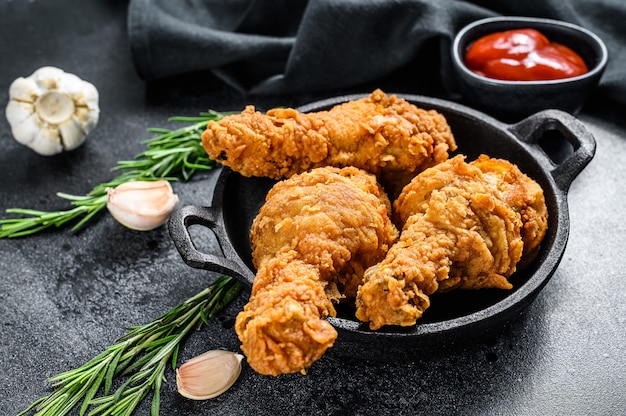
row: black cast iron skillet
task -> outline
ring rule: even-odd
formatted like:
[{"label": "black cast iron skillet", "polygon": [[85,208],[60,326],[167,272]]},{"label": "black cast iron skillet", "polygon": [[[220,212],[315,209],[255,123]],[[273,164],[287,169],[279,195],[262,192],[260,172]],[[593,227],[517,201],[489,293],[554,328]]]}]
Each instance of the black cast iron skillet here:
[{"label": "black cast iron skillet", "polygon": [[[595,155],[595,140],[579,121],[567,113],[555,110],[542,111],[515,124],[505,124],[486,115],[456,103],[419,96],[397,94],[420,107],[436,110],[444,114],[454,133],[458,146],[456,153],[466,154],[468,162],[483,153],[493,157],[504,158],[518,165],[520,169],[540,184],[544,191],[549,214],[549,225],[539,253],[534,262],[522,270],[518,270],[511,278],[514,289],[507,291],[500,290],[456,291],[431,296],[431,306],[415,326],[405,328],[387,327],[372,331],[354,318],[354,310],[348,305],[339,308],[337,317],[328,319],[340,333],[333,349],[359,356],[390,356],[407,349],[434,347],[497,330],[527,307],[552,276],[561,260],[568,239],[569,225],[567,194],[570,184]],[[232,275],[251,286],[255,273],[252,265],[249,237],[250,227],[269,189],[275,182],[265,178],[246,178],[224,167],[216,184],[211,207],[185,206],[173,213],[169,223],[170,234],[184,261],[192,267]],[[224,256],[199,252],[195,247],[188,229],[193,225],[203,225],[215,234]],[[298,109],[304,112],[325,110],[339,103],[363,97],[359,95],[337,97],[303,106]]]}]

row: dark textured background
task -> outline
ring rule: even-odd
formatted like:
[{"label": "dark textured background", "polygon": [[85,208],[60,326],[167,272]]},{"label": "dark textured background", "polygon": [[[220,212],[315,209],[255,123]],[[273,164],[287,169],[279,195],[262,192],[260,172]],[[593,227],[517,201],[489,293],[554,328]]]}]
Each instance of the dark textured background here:
[{"label": "dark textured background", "polygon": [[[626,162],[626,108],[597,96],[579,117],[597,138],[596,157],[572,185],[569,196],[571,223],[570,240],[561,265],[550,282],[522,318],[481,342],[442,350],[401,362],[390,360],[368,361],[330,353],[311,367],[306,377],[299,374],[270,378],[257,375],[246,364],[234,388],[214,400],[193,403],[177,395],[172,371],[162,391],[162,415],[325,414],[529,415],[562,414],[609,415],[623,414],[626,407],[626,360],[623,353],[626,331],[624,216]],[[170,115],[194,115],[207,109],[236,110],[251,102],[261,108],[300,104],[337,93],[366,92],[378,85],[387,90],[438,96],[443,94],[432,69],[409,66],[385,80],[348,91],[328,91],[314,95],[245,97],[206,74],[198,73],[146,83],[139,79],[133,67],[126,31],[127,1],[1,0],[0,5],[0,109],[6,107],[10,82],[44,65],[54,65],[94,83],[101,93],[101,120],[84,146],[68,154],[43,158],[13,141],[7,121],[0,118],[0,212],[13,206],[49,210],[66,208],[65,202],[55,197],[57,191],[80,194],[113,177],[110,168],[144,149],[139,141],[152,137],[144,131],[151,126],[168,127],[166,120]],[[203,289],[216,276],[184,266],[164,227],[145,233],[129,231],[104,214],[97,221],[76,235],[62,229],[19,240],[0,240],[0,415],[13,415],[49,391],[45,378],[78,366],[109,346],[130,325],[145,323]],[[181,361],[213,348],[238,349],[239,344],[231,323],[246,299],[243,295],[224,313],[190,338],[181,352]],[[209,205],[215,172],[198,175],[191,183],[173,185],[183,204]],[[198,237],[202,243],[214,248],[210,237]],[[149,414],[147,402],[136,414]]]}]

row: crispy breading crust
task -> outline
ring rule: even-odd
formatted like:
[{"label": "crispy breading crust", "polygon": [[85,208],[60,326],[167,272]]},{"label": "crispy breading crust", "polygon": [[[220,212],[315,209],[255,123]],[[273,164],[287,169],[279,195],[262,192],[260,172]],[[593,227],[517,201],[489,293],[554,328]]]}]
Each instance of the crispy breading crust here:
[{"label": "crispy breading crust", "polygon": [[354,297],[365,270],[382,259],[391,245],[398,238],[398,232],[390,219],[390,202],[373,175],[352,167],[341,169],[324,166],[278,183],[269,191],[265,202],[254,221],[250,233],[254,262],[257,272],[249,302],[237,317],[235,327],[250,365],[259,373],[273,375],[302,371],[313,363],[334,343],[337,333],[324,318],[335,314],[332,302],[345,297]]},{"label": "crispy breading crust", "polygon": [[368,97],[340,104],[327,111],[301,113],[291,108],[278,108],[270,110],[266,114],[256,111],[253,106],[248,106],[239,114],[228,116],[218,121],[210,121],[202,137],[202,144],[210,157],[245,176],[261,176],[280,179],[318,167],[327,166],[343,167],[352,166],[363,169],[378,176],[389,183],[401,181],[405,184],[415,174],[448,158],[448,152],[457,148],[450,128],[442,115],[434,110],[424,110],[394,95],[388,96],[381,90],[375,90]]},{"label": "crispy breading crust", "polygon": [[459,155],[421,173],[406,186],[394,204],[395,214],[402,229],[400,240],[391,248],[383,261],[367,270],[357,296],[357,318],[370,324],[370,329],[377,329],[384,325],[413,326],[430,304],[429,294],[454,289],[513,288],[507,279],[516,269],[522,255],[533,256],[547,228],[547,211],[541,188],[514,165],[504,160],[481,156],[476,162],[466,163],[463,156]]}]

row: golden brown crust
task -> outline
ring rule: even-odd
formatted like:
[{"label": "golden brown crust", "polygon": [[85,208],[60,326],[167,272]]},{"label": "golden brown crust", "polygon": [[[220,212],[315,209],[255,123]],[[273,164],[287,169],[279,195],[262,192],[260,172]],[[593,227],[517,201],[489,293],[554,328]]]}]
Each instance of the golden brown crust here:
[{"label": "golden brown crust", "polygon": [[424,110],[394,95],[388,96],[380,90],[375,90],[368,97],[340,104],[327,111],[301,113],[291,108],[269,110],[266,115],[249,106],[240,114],[228,116],[218,121],[210,121],[202,137],[203,146],[211,158],[246,176],[266,176],[277,180],[318,167],[327,166],[345,167],[352,166],[363,169],[391,182],[400,180],[404,183],[421,170],[447,159],[448,152],[456,149],[454,138],[445,118],[434,110]]},{"label": "golden brown crust", "polygon": [[521,235],[524,243],[523,262],[522,266],[528,264],[535,258],[547,230],[548,213],[543,191],[539,184],[520,171],[518,167],[503,159],[495,159],[482,155],[471,164],[480,169],[486,177],[494,181],[495,186],[502,192],[509,206],[521,215],[522,224]]},{"label": "golden brown crust", "polygon": [[319,280],[319,274],[315,267],[300,260],[294,251],[265,261],[257,273],[253,294],[236,319],[235,329],[242,343],[241,347],[251,367],[261,374],[276,375],[302,371],[322,356],[325,351],[332,346],[337,336],[336,330],[324,319],[330,314],[334,314],[334,309],[324,290],[324,283]]},{"label": "golden brown crust", "polygon": [[236,330],[249,363],[258,372],[271,375],[303,371],[322,355],[334,342],[337,333],[324,319],[335,314],[332,302],[345,297],[354,297],[365,269],[382,259],[390,246],[397,238],[398,232],[389,217],[390,204],[387,196],[371,174],[352,167],[342,169],[325,166],[278,183],[268,192],[265,203],[254,221],[250,233],[254,262],[257,272],[249,302],[236,319]]},{"label": "golden brown crust", "polygon": [[394,204],[395,213],[402,228],[400,239],[389,251],[384,260],[366,271],[363,284],[359,289],[357,297],[357,317],[376,329],[384,325],[413,325],[429,305],[429,294],[454,289],[511,288],[508,278],[515,271],[524,251],[525,237],[532,248],[529,253],[534,252],[547,226],[547,212],[542,194],[537,193],[537,185],[511,163],[483,156],[475,163],[466,163],[463,156],[457,156],[419,174],[404,189]]}]

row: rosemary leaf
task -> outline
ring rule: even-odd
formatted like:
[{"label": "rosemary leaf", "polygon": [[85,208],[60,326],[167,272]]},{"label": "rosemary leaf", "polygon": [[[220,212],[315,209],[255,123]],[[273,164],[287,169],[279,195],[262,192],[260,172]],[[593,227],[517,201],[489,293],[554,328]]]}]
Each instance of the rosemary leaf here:
[{"label": "rosemary leaf", "polygon": [[106,207],[107,199],[107,188],[113,188],[123,183],[134,180],[156,180],[163,179],[171,182],[181,178],[186,182],[198,171],[212,169],[217,164],[208,158],[201,144],[201,135],[210,120],[218,120],[228,113],[211,111],[202,113],[197,117],[170,117],[168,121],[175,122],[193,123],[175,130],[159,128],[149,128],[147,131],[158,135],[142,142],[148,148],[130,160],[118,161],[112,171],[125,171],[110,181],[96,186],[87,195],[72,195],[60,192],[56,195],[70,202],[72,207],[65,210],[48,212],[37,210],[18,208],[6,209],[7,213],[20,215],[23,217],[0,219],[0,238],[11,238],[24,237],[35,234],[52,227],[60,227],[73,223],[71,230],[76,231],[84,226]]},{"label": "rosemary leaf", "polygon": [[[165,379],[165,371],[169,363],[175,368],[180,345],[191,331],[202,324],[202,316],[206,315],[208,308],[213,315],[227,305],[225,295],[241,292],[242,284],[234,278],[227,276],[221,276],[208,288],[147,324],[131,327],[128,333],[119,338],[117,344],[112,345],[80,367],[59,374],[48,379],[54,389],[51,394],[36,401],[17,415],[22,416],[34,411],[34,416],[64,416],[78,406],[80,415],[131,415],[139,404],[152,392],[151,415],[158,416],[160,405],[160,389]],[[117,379],[121,382],[120,386],[111,394],[112,385]]]}]

